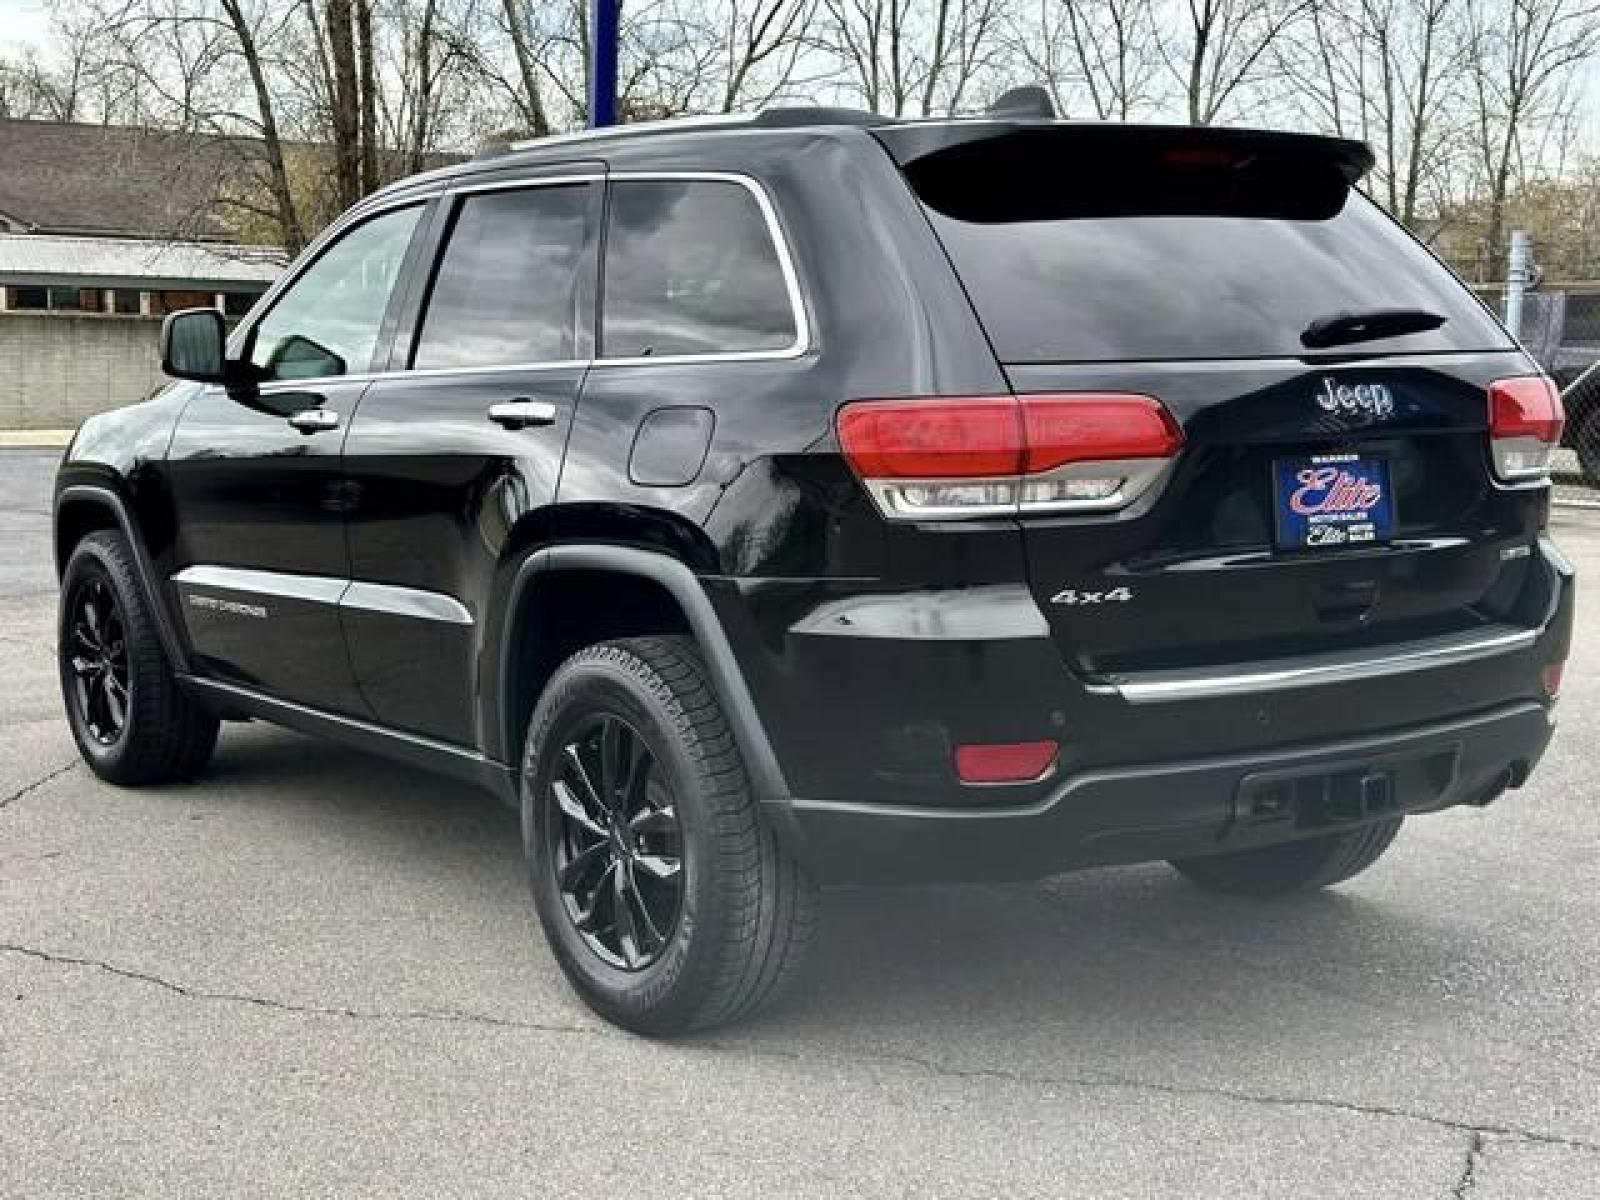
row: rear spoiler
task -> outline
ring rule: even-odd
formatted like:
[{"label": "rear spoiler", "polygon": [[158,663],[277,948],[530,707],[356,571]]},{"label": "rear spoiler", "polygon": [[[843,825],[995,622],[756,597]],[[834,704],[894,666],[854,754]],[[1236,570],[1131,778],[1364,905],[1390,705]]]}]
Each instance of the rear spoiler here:
[{"label": "rear spoiler", "polygon": [[1373,152],[1364,141],[1278,131],[1198,126],[1138,125],[992,117],[982,118],[888,123],[871,127],[871,132],[902,169],[936,156],[983,143],[1013,143],[1019,153],[1071,156],[1076,152],[1095,159],[1111,151],[1121,153],[1213,153],[1335,165],[1349,186],[1357,183],[1375,164]]}]

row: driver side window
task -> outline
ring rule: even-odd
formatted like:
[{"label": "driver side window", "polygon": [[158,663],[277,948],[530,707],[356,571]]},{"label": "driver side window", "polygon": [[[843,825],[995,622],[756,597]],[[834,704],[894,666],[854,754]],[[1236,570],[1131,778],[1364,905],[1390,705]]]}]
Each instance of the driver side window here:
[{"label": "driver side window", "polygon": [[405,255],[423,208],[421,204],[385,213],[359,225],[333,244],[281,295],[256,328],[250,358],[265,380],[306,379],[364,373],[369,369],[386,310]]}]

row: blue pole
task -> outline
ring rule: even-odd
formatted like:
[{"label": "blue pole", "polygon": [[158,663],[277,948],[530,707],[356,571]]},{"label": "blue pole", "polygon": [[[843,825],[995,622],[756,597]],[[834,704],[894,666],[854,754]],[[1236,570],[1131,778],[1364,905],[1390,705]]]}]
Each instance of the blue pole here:
[{"label": "blue pole", "polygon": [[590,124],[593,128],[617,124],[617,94],[618,52],[621,0],[591,0],[591,58],[589,108]]}]

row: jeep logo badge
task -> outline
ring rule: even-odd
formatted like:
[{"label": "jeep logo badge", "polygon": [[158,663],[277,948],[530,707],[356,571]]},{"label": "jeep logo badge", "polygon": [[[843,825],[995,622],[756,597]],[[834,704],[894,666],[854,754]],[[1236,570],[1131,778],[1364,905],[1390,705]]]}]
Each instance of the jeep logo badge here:
[{"label": "jeep logo badge", "polygon": [[1324,377],[1321,390],[1316,394],[1316,404],[1327,412],[1348,415],[1364,415],[1376,418],[1388,417],[1394,413],[1394,402],[1389,387],[1380,383],[1350,385],[1338,384],[1330,377]]}]

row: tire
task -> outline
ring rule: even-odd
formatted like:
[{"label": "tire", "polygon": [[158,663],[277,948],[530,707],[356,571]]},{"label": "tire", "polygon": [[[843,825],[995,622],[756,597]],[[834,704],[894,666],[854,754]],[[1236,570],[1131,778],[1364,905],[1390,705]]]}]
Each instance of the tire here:
[{"label": "tire", "polygon": [[[85,762],[101,779],[127,787],[190,779],[211,759],[218,732],[218,721],[178,684],[160,641],[150,606],[136,571],[131,551],[121,533],[102,531],[88,535],[75,546],[63,574],[58,611],[57,661],[64,702],[73,737]],[[94,642],[78,635],[91,607],[104,638]],[[97,697],[92,707],[86,697]]]},{"label": "tire", "polygon": [[592,1010],[618,1026],[646,1035],[668,1036],[738,1020],[776,998],[796,977],[813,931],[817,907],[816,886],[777,841],[760,816],[735,740],[691,638],[655,635],[600,644],[575,653],[553,674],[529,722],[521,781],[522,825],[536,908],[549,945],[568,980]]},{"label": "tire", "polygon": [[1309,892],[1334,885],[1356,876],[1377,861],[1395,840],[1404,819],[1395,817],[1345,832],[1279,845],[1227,854],[1171,861],[1171,865],[1195,884],[1207,890],[1236,895],[1270,897]]}]

